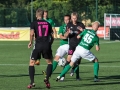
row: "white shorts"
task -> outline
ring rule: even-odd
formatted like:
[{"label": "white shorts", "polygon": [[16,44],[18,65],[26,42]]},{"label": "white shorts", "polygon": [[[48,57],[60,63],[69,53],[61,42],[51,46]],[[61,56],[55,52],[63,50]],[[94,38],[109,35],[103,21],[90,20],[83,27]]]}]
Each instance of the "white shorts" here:
[{"label": "white shorts", "polygon": [[61,59],[62,58],[67,54],[69,49],[69,45],[67,44],[63,45],[62,45],[57,49],[56,54],[58,57],[59,55]]},{"label": "white shorts", "polygon": [[81,58],[91,61],[95,59],[96,57],[95,58],[94,54],[91,54],[93,53],[89,51],[91,50],[88,50],[80,46],[77,46],[75,52],[74,52],[72,57],[71,60],[73,62],[74,62],[80,58]]}]

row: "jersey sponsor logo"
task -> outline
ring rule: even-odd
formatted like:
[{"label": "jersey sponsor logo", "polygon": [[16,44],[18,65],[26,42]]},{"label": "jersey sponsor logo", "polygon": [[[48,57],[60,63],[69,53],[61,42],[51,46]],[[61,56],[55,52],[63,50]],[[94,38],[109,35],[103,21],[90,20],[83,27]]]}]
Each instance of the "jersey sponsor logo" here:
[{"label": "jersey sponsor logo", "polygon": [[46,22],[36,22],[39,24],[49,24]]}]

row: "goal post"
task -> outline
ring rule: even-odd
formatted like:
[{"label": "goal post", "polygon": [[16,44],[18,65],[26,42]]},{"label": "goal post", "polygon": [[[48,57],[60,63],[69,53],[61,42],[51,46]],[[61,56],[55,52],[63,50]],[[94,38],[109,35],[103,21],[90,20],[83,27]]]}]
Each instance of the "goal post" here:
[{"label": "goal post", "polygon": [[[120,14],[112,14],[104,13],[104,38],[105,40],[110,39],[110,29],[113,28],[120,28]],[[109,30],[108,28],[109,26]]]}]

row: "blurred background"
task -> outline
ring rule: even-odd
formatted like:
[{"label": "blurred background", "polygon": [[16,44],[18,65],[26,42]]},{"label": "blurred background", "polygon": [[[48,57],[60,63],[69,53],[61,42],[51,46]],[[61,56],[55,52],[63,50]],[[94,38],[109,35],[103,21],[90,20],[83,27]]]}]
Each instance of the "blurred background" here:
[{"label": "blurred background", "polygon": [[49,17],[53,19],[56,25],[56,27],[59,27],[63,22],[63,17],[65,14],[69,14],[72,12],[78,12],[79,16],[79,21],[81,21],[87,26],[91,26],[91,23],[96,20],[100,21],[102,27],[104,24],[104,13],[119,14],[120,12],[120,0],[0,0],[0,27],[28,27],[33,20],[35,20],[35,12],[37,8],[42,8],[46,10],[48,10],[49,16]]}]

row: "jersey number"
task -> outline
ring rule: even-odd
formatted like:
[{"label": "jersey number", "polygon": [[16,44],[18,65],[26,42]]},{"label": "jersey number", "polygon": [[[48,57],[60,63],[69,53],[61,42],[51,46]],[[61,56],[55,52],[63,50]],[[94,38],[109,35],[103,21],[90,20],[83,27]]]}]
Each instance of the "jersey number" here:
[{"label": "jersey number", "polygon": [[89,43],[88,44],[92,42],[93,36],[87,33],[83,38],[85,42]]},{"label": "jersey number", "polygon": [[39,36],[43,36],[42,33],[42,29],[46,28],[45,29],[44,37],[45,36],[49,35],[48,34],[48,25],[41,25],[43,26],[38,26]]}]

